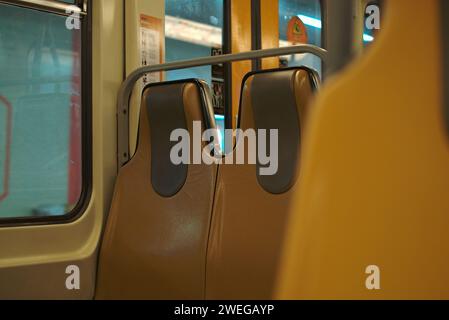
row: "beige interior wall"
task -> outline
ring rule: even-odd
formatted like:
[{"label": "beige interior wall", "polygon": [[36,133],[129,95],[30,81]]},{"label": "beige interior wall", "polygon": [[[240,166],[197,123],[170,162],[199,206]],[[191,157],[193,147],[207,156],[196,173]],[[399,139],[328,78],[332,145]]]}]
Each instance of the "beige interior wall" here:
[{"label": "beige interior wall", "polygon": [[[155,17],[161,19],[164,27],[165,11],[165,0],[126,0],[126,5],[125,9],[126,13],[126,73],[129,74],[137,68],[141,66],[140,55],[140,14],[143,14]],[[130,154],[133,155],[135,153],[137,137],[138,123],[138,119],[140,104],[140,100],[142,87],[140,82],[136,84],[130,105]],[[165,58],[165,49],[164,47],[162,57]]]},{"label": "beige interior wall", "polygon": [[[93,154],[93,190],[89,206],[83,215],[73,223],[56,225],[10,228],[0,228],[0,299],[92,299],[94,295],[97,251],[105,215],[108,211],[116,172],[116,99],[119,86],[123,79],[123,0],[94,0],[93,5]],[[70,291],[65,288],[66,277],[65,270],[68,265],[76,265],[80,268],[81,290]]]}]

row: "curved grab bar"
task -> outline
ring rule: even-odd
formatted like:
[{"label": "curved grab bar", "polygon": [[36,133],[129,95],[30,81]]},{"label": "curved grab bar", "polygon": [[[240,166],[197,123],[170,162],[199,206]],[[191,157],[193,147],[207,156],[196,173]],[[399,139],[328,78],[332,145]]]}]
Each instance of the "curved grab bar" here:
[{"label": "curved grab bar", "polygon": [[319,57],[325,63],[327,58],[327,51],[319,47],[312,45],[303,44],[289,47],[269,49],[257,50],[240,53],[193,59],[155,65],[141,67],[132,72],[126,79],[120,87],[117,104],[117,117],[118,143],[117,147],[118,155],[118,163],[120,167],[130,160],[129,139],[129,103],[135,83],[146,74],[156,72],[176,70],[209,65],[215,65],[225,63],[248,60],[272,57],[295,54],[300,54],[309,53]]}]

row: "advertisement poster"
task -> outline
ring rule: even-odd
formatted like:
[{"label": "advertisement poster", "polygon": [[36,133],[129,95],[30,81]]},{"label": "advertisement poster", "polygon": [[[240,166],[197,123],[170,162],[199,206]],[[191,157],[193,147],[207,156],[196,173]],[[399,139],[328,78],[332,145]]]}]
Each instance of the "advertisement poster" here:
[{"label": "advertisement poster", "polygon": [[[141,65],[146,66],[160,64],[163,62],[163,31],[162,20],[160,19],[142,14],[140,17],[140,53]],[[144,76],[142,80],[144,86],[149,83],[159,82],[162,78],[162,73],[152,73]]]}]

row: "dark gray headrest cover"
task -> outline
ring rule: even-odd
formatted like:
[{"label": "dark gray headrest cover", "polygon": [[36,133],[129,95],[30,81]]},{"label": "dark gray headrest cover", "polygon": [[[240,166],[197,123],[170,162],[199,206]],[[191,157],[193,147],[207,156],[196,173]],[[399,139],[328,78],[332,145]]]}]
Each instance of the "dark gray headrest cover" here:
[{"label": "dark gray headrest cover", "polygon": [[267,129],[267,154],[269,151],[269,129],[278,129],[279,142],[278,173],[272,176],[264,176],[260,175],[260,170],[261,165],[258,158],[257,167],[257,177],[260,185],[268,192],[274,194],[281,194],[287,192],[295,183],[301,136],[300,126],[293,83],[293,78],[298,70],[288,70],[284,71],[278,71],[255,74],[251,86],[251,95],[254,119],[256,129]]},{"label": "dark gray headrest cover", "polygon": [[173,130],[178,129],[187,129],[183,97],[185,83],[174,83],[176,84],[159,85],[152,87],[149,95],[148,93],[146,104],[150,129],[151,157],[151,180],[154,190],[160,195],[164,197],[170,197],[176,195],[181,189],[186,182],[188,170],[188,165],[184,164],[178,165],[174,165],[170,158],[170,150],[179,142],[170,142],[170,136]]}]

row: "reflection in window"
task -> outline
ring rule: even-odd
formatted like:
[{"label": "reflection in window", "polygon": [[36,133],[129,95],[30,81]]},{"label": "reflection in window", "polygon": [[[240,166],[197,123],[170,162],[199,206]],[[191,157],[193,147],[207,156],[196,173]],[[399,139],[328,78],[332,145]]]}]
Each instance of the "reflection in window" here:
[{"label": "reflection in window", "polygon": [[[214,53],[218,53],[222,46],[223,10],[223,0],[166,0],[165,34],[166,40],[166,62],[197,58],[210,56]],[[166,73],[166,80],[172,80],[192,78],[198,78],[206,81],[212,85],[212,75],[213,71],[211,66],[204,67],[171,71]]]},{"label": "reflection in window", "polygon": [[0,219],[20,217],[62,215],[69,212],[77,204],[81,191],[81,37],[79,30],[68,30],[65,26],[66,18],[59,15],[8,5],[0,5],[0,198]]},{"label": "reflection in window", "polygon": [[[223,0],[165,0],[166,9],[165,24],[165,48],[166,54],[165,58],[166,62],[184,60],[222,54],[223,24],[224,20],[223,15],[224,7]],[[223,65],[216,65],[166,72],[166,81],[173,80],[195,78],[204,80],[210,85],[213,95],[213,101],[217,124],[221,134],[224,135],[224,73],[224,69]]]},{"label": "reflection in window", "polygon": [[[280,47],[289,46],[302,43],[322,46],[321,40],[322,34],[321,9],[320,0],[279,0],[279,25]],[[281,64],[285,66],[299,66],[304,65],[314,69],[321,73],[321,59],[310,54],[297,54],[299,55],[286,56],[281,58]]]}]

